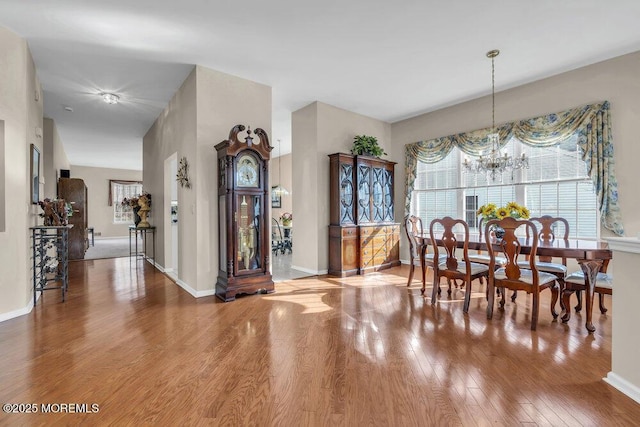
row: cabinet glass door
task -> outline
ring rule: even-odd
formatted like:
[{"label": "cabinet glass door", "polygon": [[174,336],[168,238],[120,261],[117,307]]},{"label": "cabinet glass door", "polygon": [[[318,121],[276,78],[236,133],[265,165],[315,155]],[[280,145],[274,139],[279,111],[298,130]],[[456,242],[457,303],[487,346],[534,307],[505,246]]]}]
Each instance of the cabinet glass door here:
[{"label": "cabinet glass door", "polygon": [[236,203],[236,233],[237,245],[236,264],[238,273],[254,270],[258,270],[262,268],[261,244],[261,226],[262,220],[261,205],[261,196],[249,194],[237,194]]}]

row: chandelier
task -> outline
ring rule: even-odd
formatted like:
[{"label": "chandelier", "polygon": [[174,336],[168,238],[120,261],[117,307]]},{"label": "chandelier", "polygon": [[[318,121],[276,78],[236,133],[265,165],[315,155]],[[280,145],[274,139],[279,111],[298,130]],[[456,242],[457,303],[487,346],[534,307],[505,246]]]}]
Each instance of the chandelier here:
[{"label": "chandelier", "polygon": [[492,132],[487,136],[490,143],[491,150],[488,156],[484,156],[481,154],[474,164],[465,158],[463,166],[465,172],[484,173],[494,182],[504,171],[511,170],[513,179],[513,170],[529,167],[528,160],[524,152],[520,157],[514,158],[510,156],[506,153],[502,154],[500,148],[499,134],[496,129],[495,122],[495,68],[494,61],[495,57],[499,55],[499,50],[491,50],[485,55],[491,59],[492,69]]},{"label": "chandelier", "polygon": [[[278,185],[272,188],[272,191],[279,196],[282,196],[289,195],[289,191],[284,187],[280,184],[278,184]],[[281,156],[281,148],[280,144],[281,142],[279,138],[278,140],[278,178],[282,183],[281,166],[280,168]]]}]

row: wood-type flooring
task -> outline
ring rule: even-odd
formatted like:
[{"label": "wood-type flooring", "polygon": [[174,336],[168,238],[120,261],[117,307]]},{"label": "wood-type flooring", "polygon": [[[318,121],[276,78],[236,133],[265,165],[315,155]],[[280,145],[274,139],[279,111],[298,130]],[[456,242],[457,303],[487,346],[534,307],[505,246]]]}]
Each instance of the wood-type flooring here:
[{"label": "wood-type flooring", "polygon": [[0,426],[108,425],[121,426],[450,426],[527,425],[554,426],[637,426],[640,422],[640,405],[602,381],[611,368],[611,299],[607,296],[608,314],[594,313],[595,334],[586,334],[583,314],[574,314],[568,324],[553,321],[549,311],[549,293],[544,293],[537,332],[530,331],[531,298],[520,292],[515,304],[508,301],[504,312],[496,309],[492,320],[487,320],[484,287],[475,281],[469,314],[462,314],[463,292],[456,289],[448,299],[443,285],[443,298],[433,307],[429,298],[421,296],[419,280],[406,287],[407,266],[352,278],[315,277],[277,283],[275,294],[244,296],[226,304],[213,297],[194,298],[145,261],[119,258],[71,262],[68,300],[62,304],[58,291],[46,292],[30,314],[0,323],[0,403],[16,405],[9,409],[38,409],[37,413],[0,413]]}]

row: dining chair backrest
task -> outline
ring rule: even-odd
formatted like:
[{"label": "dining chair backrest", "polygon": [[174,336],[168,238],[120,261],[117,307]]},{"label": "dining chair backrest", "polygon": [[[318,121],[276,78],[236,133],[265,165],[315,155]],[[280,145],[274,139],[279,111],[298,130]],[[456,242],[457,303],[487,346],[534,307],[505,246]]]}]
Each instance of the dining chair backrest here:
[{"label": "dining chair backrest", "polygon": [[[553,217],[549,215],[544,215],[540,217],[530,218],[533,223],[539,225],[538,236],[539,241],[544,242],[553,242],[557,239],[562,240],[568,245],[569,233],[569,223],[565,218],[559,217]],[[551,262],[553,257],[546,256],[542,256],[538,259],[543,262]],[[562,258],[562,264],[566,265],[566,258]],[[528,233],[526,237],[530,237]]]},{"label": "dining chair backrest", "polygon": [[[532,270],[534,279],[534,286],[537,286],[537,268],[535,262],[538,244],[538,233],[535,224],[530,220],[521,220],[510,217],[507,217],[501,220],[493,219],[487,222],[485,226],[485,240],[490,258],[489,270],[492,271],[496,268],[495,261],[496,252],[501,252],[501,256],[505,258],[506,262],[503,266],[505,269],[505,275],[510,280],[519,280],[521,276],[521,270],[518,264],[518,258],[521,254],[522,246],[519,240],[517,233],[518,228],[525,227],[527,236],[530,236],[527,240],[531,242],[531,246],[529,254],[529,269]],[[498,226],[505,230],[502,239],[496,239],[487,231],[494,226]]]},{"label": "dining chair backrest", "polygon": [[[440,251],[444,251],[446,255],[446,266],[447,270],[458,270],[458,258],[456,254],[458,243],[458,236],[464,239],[462,262],[469,264],[468,257],[469,235],[469,228],[467,223],[461,219],[455,219],[448,216],[441,218],[435,218],[430,224],[430,238],[433,243],[434,253],[434,259],[439,259]],[[436,228],[442,229],[436,232]],[[463,231],[461,234],[457,229]],[[436,240],[440,243],[435,244]]]},{"label": "dining chair backrest", "polygon": [[417,238],[419,236],[423,233],[422,219],[414,215],[407,215],[405,218],[405,231],[408,239],[411,259],[412,262],[419,260],[419,246]]}]

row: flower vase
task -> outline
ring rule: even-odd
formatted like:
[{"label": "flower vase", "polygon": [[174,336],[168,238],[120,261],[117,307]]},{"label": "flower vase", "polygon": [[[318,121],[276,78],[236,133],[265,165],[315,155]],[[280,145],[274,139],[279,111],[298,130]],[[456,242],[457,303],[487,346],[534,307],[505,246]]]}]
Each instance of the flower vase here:
[{"label": "flower vase", "polygon": [[140,208],[141,207],[137,206],[133,208],[134,218],[134,223],[137,228],[142,219],[141,218],[139,214]]},{"label": "flower vase", "polygon": [[496,225],[493,230],[494,232],[494,234],[497,239],[501,239],[504,237],[505,231],[504,229]]}]

